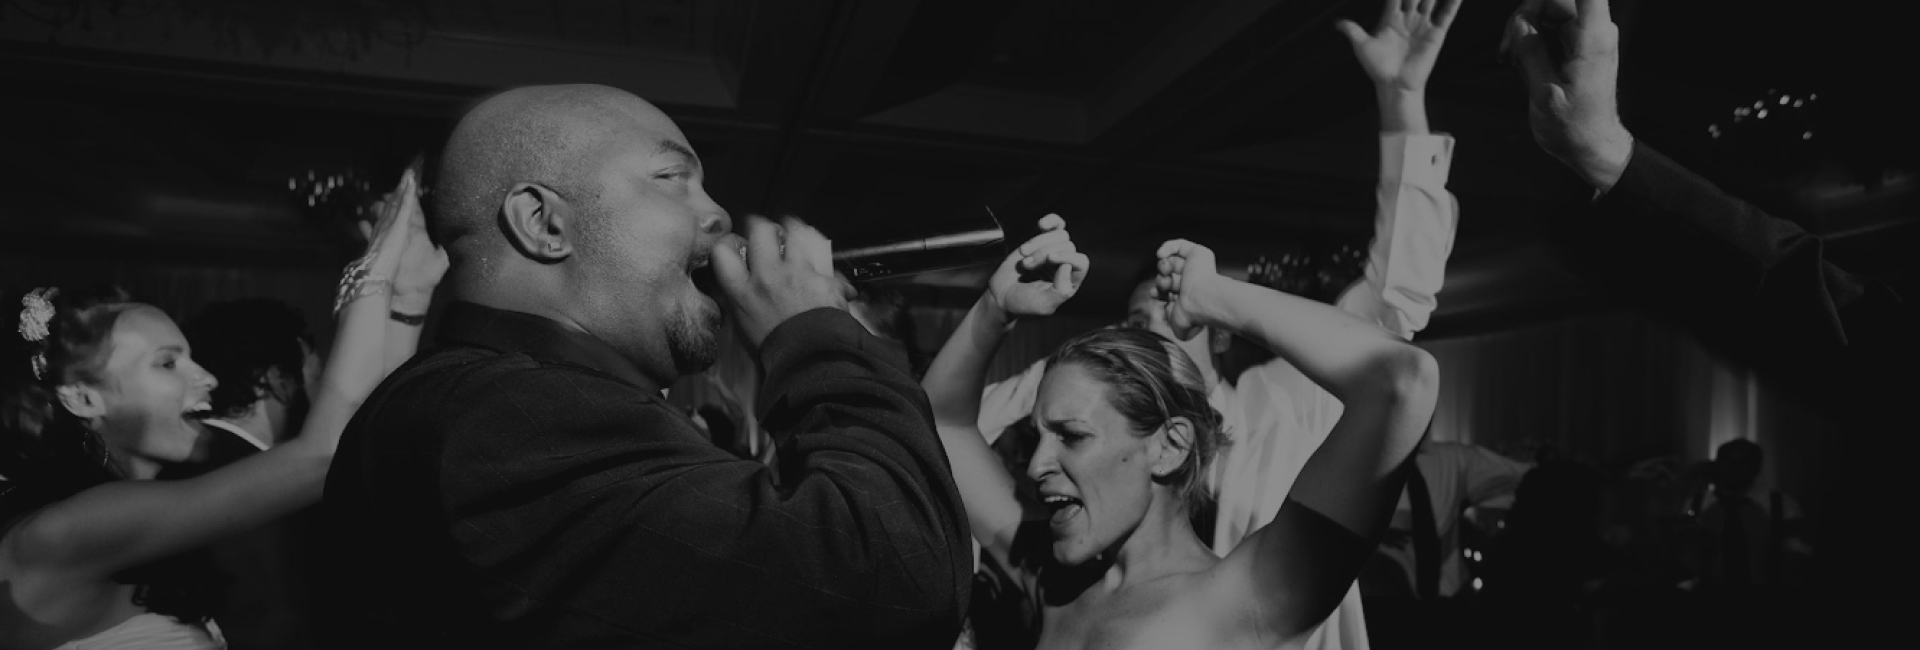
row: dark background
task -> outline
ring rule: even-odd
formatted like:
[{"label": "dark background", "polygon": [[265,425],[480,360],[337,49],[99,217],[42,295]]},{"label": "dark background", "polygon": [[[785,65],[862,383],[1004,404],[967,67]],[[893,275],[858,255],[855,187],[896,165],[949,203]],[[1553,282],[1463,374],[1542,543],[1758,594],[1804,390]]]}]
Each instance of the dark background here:
[{"label": "dark background", "polygon": [[[383,189],[414,151],[433,147],[465,105],[495,89],[527,83],[596,81],[652,99],[678,120],[709,167],[711,193],[734,214],[794,211],[845,241],[911,221],[959,218],[989,205],[1014,229],[1057,210],[1096,259],[1088,289],[1066,308],[1079,314],[1114,314],[1135,268],[1163,238],[1182,235],[1215,247],[1230,268],[1316,241],[1364,242],[1370,231],[1377,152],[1373,91],[1332,21],[1344,16],[1371,25],[1377,0],[1046,0],[1010,1],[473,0],[468,1],[11,0],[0,7],[0,82],[7,89],[0,135],[0,252],[7,275],[112,266],[123,281],[185,267],[232,275],[230,283],[325,281],[359,249],[341,212],[307,207],[305,177],[352,172]],[[1637,135],[1756,201],[1833,238],[1836,257],[1909,282],[1916,248],[1912,104],[1902,96],[1915,56],[1897,47],[1900,19],[1842,3],[1614,2],[1624,41],[1623,112]],[[1460,236],[1429,339],[1501,330],[1607,307],[1539,245],[1537,229],[1585,199],[1583,188],[1530,142],[1520,82],[1496,51],[1513,0],[1467,0],[1428,90],[1433,127],[1458,138],[1450,186],[1461,202]],[[920,303],[958,307],[972,302],[977,272],[921,276],[908,289]],[[1734,108],[1767,101],[1770,117],[1732,122]],[[1780,94],[1804,104],[1774,105]]]}]

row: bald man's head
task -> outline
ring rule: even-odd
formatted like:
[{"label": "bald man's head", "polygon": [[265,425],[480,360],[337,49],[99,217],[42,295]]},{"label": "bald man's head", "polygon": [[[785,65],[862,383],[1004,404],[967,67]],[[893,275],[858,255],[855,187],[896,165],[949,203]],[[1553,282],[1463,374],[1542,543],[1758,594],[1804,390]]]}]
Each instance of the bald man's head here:
[{"label": "bald man's head", "polygon": [[481,102],[462,118],[446,144],[436,185],[436,238],[457,254],[474,252],[475,245],[506,244],[505,239],[479,243],[470,238],[494,229],[502,199],[516,182],[542,183],[574,201],[591,200],[595,192],[582,184],[582,166],[595,156],[596,144],[602,143],[623,126],[635,123],[672,122],[654,106],[625,91],[599,85],[563,85],[518,88],[499,93]]},{"label": "bald man's head", "polygon": [[664,113],[635,95],[603,85],[565,85],[517,88],[487,98],[461,119],[445,146],[434,192],[433,228],[454,263],[448,274],[456,297],[548,317],[578,327],[618,348],[662,383],[710,364],[719,314],[716,303],[694,287],[691,276],[718,237],[730,230],[730,219],[703,189],[704,173],[685,136]]}]

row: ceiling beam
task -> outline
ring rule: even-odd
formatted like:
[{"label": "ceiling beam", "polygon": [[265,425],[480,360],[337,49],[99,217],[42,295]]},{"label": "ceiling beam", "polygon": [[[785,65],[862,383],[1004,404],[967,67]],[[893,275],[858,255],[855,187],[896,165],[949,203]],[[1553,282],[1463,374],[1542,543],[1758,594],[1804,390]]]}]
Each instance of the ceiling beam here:
[{"label": "ceiling beam", "polygon": [[1110,91],[1115,108],[1094,110],[1094,136],[1089,144],[1119,159],[1127,157],[1168,129],[1185,121],[1203,119],[1206,108],[1247,95],[1249,88],[1271,88],[1286,82],[1271,75],[1272,66],[1296,48],[1303,36],[1317,30],[1331,31],[1331,22],[1346,0],[1294,0],[1275,4],[1251,19],[1240,17],[1238,30],[1209,29],[1199,33],[1220,39],[1212,50],[1176,75],[1167,76],[1160,83],[1127,92]]},{"label": "ceiling beam", "polygon": [[[548,83],[598,83],[624,89],[655,101],[692,106],[729,107],[735,104],[711,58],[701,53],[573,41],[509,38],[481,34],[428,29],[416,44],[400,44],[406,34],[382,33],[368,41],[368,48],[349,57],[312,48],[266,52],[249,40],[241,40],[172,11],[127,12],[93,16],[90,28],[71,26],[57,28],[28,20],[0,20],[0,40],[12,46],[41,45],[42,56],[64,58],[91,53],[131,54],[140,67],[169,66],[168,59],[270,67],[284,78],[266,85],[292,86],[308,81],[301,73],[341,73],[420,84],[495,90],[515,86]],[[811,5],[815,3],[767,3],[774,5]]]}]

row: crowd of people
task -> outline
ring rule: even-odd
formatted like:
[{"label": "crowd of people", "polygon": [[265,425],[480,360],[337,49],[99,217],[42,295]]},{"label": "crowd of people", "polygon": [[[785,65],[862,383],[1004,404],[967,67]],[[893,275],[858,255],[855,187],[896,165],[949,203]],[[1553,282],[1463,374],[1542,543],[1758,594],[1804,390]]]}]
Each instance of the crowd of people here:
[{"label": "crowd of people", "polygon": [[[409,168],[368,225],[366,254],[348,266],[335,297],[332,345],[321,351],[296,311],[266,299],[216,305],[185,323],[118,290],[48,285],[8,296],[20,309],[0,363],[0,648],[441,647],[1276,647],[1355,650],[1433,645],[1584,647],[1630,626],[1609,624],[1607,603],[1694,590],[1718,598],[1702,643],[1779,644],[1750,619],[1768,609],[1753,594],[1805,588],[1810,620],[1889,619],[1847,579],[1902,568],[1906,555],[1857,501],[1822,500],[1833,509],[1811,529],[1791,499],[1756,487],[1764,453],[1746,440],[1724,444],[1683,503],[1689,537],[1675,570],[1635,571],[1635,545],[1609,539],[1603,513],[1608,481],[1586,465],[1549,456],[1523,462],[1468,445],[1426,439],[1440,382],[1435,358],[1412,343],[1436,308],[1459,208],[1446,186],[1454,139],[1429,130],[1423,93],[1462,0],[1386,0],[1378,26],[1340,25],[1380,101],[1381,158],[1375,233],[1362,278],[1327,304],[1223,275],[1208,247],[1179,238],[1161,244],[1114,324],[1076,336],[1014,378],[988,386],[986,368],[1008,331],[1072,301],[1092,265],[1057,214],[1004,259],[948,341],[929,359],[912,353],[912,323],[899,297],[856,287],[834,271],[828,238],[800,219],[735,218],[705,193],[703,165],[673,120],[640,97],[600,85],[527,86],[489,96],[463,115],[438,156],[427,208],[419,170]],[[1874,381],[1913,363],[1914,309],[1883,283],[1825,260],[1822,239],[1718,190],[1629,133],[1615,107],[1620,43],[1605,0],[1529,0],[1510,18],[1504,47],[1527,86],[1532,137],[1592,188],[1589,209],[1553,225],[1568,257],[1783,379],[1863,437],[1896,411],[1904,384]],[[752,404],[676,407],[666,388],[712,365],[723,337],[738,333],[763,373]],[[1824,459],[1827,494],[1872,494],[1896,474],[1869,449]],[[1273,357],[1228,377],[1220,356],[1233,338],[1257,343]],[[1470,508],[1507,510],[1480,564]],[[1872,624],[1819,626],[1819,641],[1846,645],[1878,629]],[[417,350],[429,306],[439,304],[433,346]],[[1487,613],[1501,618],[1497,634],[1467,629]]]}]

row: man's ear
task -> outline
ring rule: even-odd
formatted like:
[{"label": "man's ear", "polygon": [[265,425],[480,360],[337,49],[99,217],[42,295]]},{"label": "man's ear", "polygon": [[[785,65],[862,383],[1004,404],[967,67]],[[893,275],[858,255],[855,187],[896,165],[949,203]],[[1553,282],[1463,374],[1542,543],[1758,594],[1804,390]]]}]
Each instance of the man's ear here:
[{"label": "man's ear", "polygon": [[56,391],[62,406],[72,414],[84,420],[90,420],[105,415],[106,409],[103,396],[96,388],[82,384],[68,384],[57,387]]},{"label": "man's ear", "polygon": [[272,398],[285,403],[292,403],[292,396],[300,392],[301,388],[301,382],[278,367],[269,367],[263,375],[256,389],[256,394],[263,398]]},{"label": "man's ear", "polygon": [[1168,420],[1163,427],[1163,442],[1156,447],[1152,461],[1152,474],[1157,477],[1166,477],[1179,470],[1192,452],[1194,430],[1192,423],[1188,418],[1176,416]]},{"label": "man's ear", "polygon": [[499,211],[503,229],[508,239],[526,256],[542,262],[559,262],[572,254],[572,240],[575,236],[573,214],[564,198],[545,186],[529,183],[517,183],[507,194]]}]

